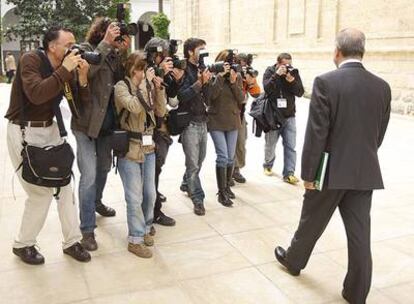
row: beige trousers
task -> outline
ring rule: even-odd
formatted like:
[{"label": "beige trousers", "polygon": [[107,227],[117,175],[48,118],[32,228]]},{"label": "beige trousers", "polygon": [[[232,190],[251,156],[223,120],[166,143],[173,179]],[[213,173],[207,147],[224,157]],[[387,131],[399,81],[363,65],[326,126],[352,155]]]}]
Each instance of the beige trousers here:
[{"label": "beige trousers", "polygon": [[[26,201],[19,232],[13,246],[15,248],[20,248],[28,246],[32,246],[36,244],[36,238],[44,225],[54,193],[55,189],[33,185],[26,182],[21,178],[21,168],[18,173],[19,181],[27,195]],[[73,194],[71,185],[70,184],[62,188],[57,201],[58,211],[63,237],[63,250],[69,247],[81,240],[81,235],[79,227],[78,213]],[[62,143],[57,124],[54,122],[51,126],[44,128],[40,128],[26,127],[25,136],[26,142],[31,145],[42,147],[49,145],[57,145]],[[7,142],[10,158],[13,166],[16,170],[22,161],[21,153],[22,149],[22,136],[20,126],[13,124],[9,122],[7,130]]]}]

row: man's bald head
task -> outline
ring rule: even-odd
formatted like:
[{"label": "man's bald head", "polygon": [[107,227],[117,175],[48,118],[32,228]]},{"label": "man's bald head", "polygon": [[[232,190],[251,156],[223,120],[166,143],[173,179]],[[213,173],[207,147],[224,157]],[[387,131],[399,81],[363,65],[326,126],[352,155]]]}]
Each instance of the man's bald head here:
[{"label": "man's bald head", "polygon": [[356,29],[350,28],[341,30],[337,35],[336,40],[336,46],[337,50],[341,53],[344,58],[355,58],[362,59],[365,52],[365,37],[364,33]]}]

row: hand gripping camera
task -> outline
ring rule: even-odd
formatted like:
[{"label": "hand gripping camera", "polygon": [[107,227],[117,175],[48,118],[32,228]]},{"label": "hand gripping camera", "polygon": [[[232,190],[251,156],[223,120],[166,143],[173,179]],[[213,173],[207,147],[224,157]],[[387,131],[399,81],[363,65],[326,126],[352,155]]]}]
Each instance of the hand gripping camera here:
[{"label": "hand gripping camera", "polygon": [[185,59],[179,59],[179,58],[176,54],[178,50],[178,45],[179,45],[183,42],[180,40],[170,39],[169,42],[169,57],[171,57],[173,62],[173,67],[178,69],[185,70],[187,67],[187,60]]},{"label": "hand gripping camera", "polygon": [[162,46],[157,46],[159,47],[149,47],[146,53],[146,59],[148,67],[150,67],[154,68],[155,74],[155,75],[159,77],[164,78],[165,74],[163,69],[158,66],[155,61],[155,57],[156,58],[158,54],[163,54],[163,50]]},{"label": "hand gripping camera", "polygon": [[121,41],[123,40],[122,36],[126,35],[135,36],[138,32],[138,25],[135,23],[131,23],[127,24],[125,21],[126,17],[126,9],[128,8],[128,4],[124,3],[118,3],[117,6],[116,17],[120,31],[120,36],[116,38],[117,41]]},{"label": "hand gripping camera", "polygon": [[83,50],[80,45],[76,44],[75,43],[72,47],[67,50],[65,56],[67,56],[72,50],[76,50],[78,51],[77,54],[81,55],[81,58],[85,60],[90,64],[96,65],[100,64],[101,58],[101,54],[95,52],[91,52]]}]

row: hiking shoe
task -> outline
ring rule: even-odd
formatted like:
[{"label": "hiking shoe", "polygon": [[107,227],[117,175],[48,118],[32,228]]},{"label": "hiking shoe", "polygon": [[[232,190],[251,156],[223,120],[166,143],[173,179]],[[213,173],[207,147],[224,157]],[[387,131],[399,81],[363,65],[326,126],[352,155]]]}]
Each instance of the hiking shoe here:
[{"label": "hiking shoe", "polygon": [[294,185],[296,185],[299,181],[299,179],[292,174],[290,175],[289,175],[283,178],[284,182]]},{"label": "hiking shoe", "polygon": [[84,249],[88,250],[89,251],[94,251],[98,249],[98,246],[96,241],[94,232],[89,232],[91,233],[82,233],[83,238],[82,239],[80,242]]},{"label": "hiking shoe", "polygon": [[136,244],[128,243],[128,251],[134,254],[139,257],[144,258],[151,258],[152,256],[153,255],[151,250],[145,246],[146,245],[142,243],[140,244]]}]

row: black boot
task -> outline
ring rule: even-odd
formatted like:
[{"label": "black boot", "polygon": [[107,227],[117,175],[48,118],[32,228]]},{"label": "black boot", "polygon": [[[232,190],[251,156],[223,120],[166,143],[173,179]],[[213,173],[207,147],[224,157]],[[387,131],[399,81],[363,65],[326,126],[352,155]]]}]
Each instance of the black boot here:
[{"label": "black boot", "polygon": [[216,177],[218,189],[219,189],[218,194],[218,200],[223,206],[230,207],[233,205],[233,202],[230,200],[226,191],[227,179],[226,174],[227,168],[220,167],[216,167]]},{"label": "black boot", "polygon": [[229,199],[234,199],[236,198],[234,193],[232,191],[230,187],[231,182],[233,182],[233,166],[229,166],[228,168],[227,166],[226,184],[226,188],[225,188],[228,195]]}]

